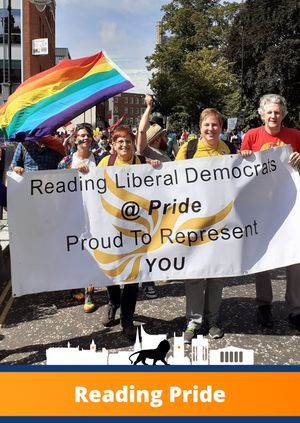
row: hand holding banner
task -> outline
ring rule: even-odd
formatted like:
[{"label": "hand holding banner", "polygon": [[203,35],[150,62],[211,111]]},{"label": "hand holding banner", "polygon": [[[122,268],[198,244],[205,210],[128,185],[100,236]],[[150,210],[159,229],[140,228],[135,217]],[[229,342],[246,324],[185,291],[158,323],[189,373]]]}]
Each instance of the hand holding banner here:
[{"label": "hand holding banner", "polygon": [[189,160],[182,162],[164,163],[162,168],[154,169],[149,166],[131,166],[102,168],[93,170],[85,176],[75,170],[31,172],[18,182],[11,177],[9,181],[9,223],[11,238],[13,289],[15,295],[85,286],[91,283],[95,286],[163,279],[178,280],[242,275],[284,266],[300,262],[298,213],[299,209],[299,174],[288,163],[289,147],[264,151],[247,160],[238,155]]}]

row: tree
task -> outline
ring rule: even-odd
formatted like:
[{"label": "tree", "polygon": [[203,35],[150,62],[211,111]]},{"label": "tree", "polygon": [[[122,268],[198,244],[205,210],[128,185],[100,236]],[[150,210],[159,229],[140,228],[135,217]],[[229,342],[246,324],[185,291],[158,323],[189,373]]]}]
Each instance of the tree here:
[{"label": "tree", "polygon": [[192,125],[198,122],[200,110],[206,107],[218,107],[221,111],[228,106],[229,99],[238,89],[238,82],[236,76],[232,73],[229,61],[224,56],[224,50],[227,45],[227,39],[229,32],[229,24],[234,18],[241,5],[233,3],[227,3],[221,4],[220,0],[173,0],[167,5],[162,7],[165,13],[162,21],[163,29],[168,36],[164,44],[157,46],[153,54],[147,58],[149,70],[152,70],[152,77],[149,84],[155,96],[157,105],[163,115],[169,115],[178,112],[178,108],[190,116],[190,124]]},{"label": "tree", "polygon": [[243,99],[243,105],[248,116],[249,124],[258,125],[258,114],[254,111],[258,108],[259,98],[265,93],[276,93],[284,96],[288,102],[289,118],[289,123],[300,126],[300,106],[299,102],[300,76],[300,0],[288,0],[284,2],[277,0],[246,0],[236,17],[230,33],[226,55],[228,60],[234,63],[232,68],[239,80]]}]

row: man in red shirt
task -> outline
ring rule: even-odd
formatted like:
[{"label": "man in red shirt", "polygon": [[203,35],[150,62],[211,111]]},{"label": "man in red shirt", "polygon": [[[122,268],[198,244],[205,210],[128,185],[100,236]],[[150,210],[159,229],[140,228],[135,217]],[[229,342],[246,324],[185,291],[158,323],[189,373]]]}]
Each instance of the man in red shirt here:
[{"label": "man in red shirt", "polygon": [[[295,129],[283,127],[282,122],[287,113],[286,100],[281,96],[274,94],[266,94],[260,100],[260,106],[258,111],[265,125],[263,126],[249,130],[244,136],[241,147],[241,156],[246,157],[252,153],[288,144],[292,146],[293,151],[289,158],[289,162],[292,166],[300,168],[300,132]],[[267,271],[256,274],[256,294],[258,305],[258,312],[257,314],[258,322],[265,327],[272,328],[273,322],[271,308],[273,296],[270,273]],[[286,267],[287,275],[286,299],[289,315],[289,323],[300,331],[300,263]]]}]

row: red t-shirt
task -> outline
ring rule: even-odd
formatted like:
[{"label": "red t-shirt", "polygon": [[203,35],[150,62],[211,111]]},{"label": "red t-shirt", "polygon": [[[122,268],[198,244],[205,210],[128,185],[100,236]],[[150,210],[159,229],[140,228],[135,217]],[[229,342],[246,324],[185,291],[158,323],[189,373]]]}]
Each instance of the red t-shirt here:
[{"label": "red t-shirt", "polygon": [[264,125],[250,130],[246,133],[242,141],[241,150],[251,150],[256,152],[268,149],[274,147],[283,146],[287,144],[291,145],[294,152],[300,153],[300,133],[297,129],[282,127],[279,133],[274,136],[265,131]]}]

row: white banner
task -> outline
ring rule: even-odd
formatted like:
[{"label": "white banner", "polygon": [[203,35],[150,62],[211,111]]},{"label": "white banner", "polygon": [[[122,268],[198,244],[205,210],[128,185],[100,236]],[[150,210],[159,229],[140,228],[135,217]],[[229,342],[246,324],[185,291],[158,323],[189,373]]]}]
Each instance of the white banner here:
[{"label": "white banner", "polygon": [[193,278],[235,276],[267,270],[300,262],[299,193],[299,174],[288,164],[289,146],[260,152],[245,160],[239,155],[203,158],[163,164],[159,170],[148,165],[96,168],[86,176],[74,170],[60,170],[25,173],[23,178],[10,172],[8,184],[8,209],[12,271],[13,294],[18,296],[30,293],[84,287],[90,284],[96,286],[152,280],[181,280]]}]

